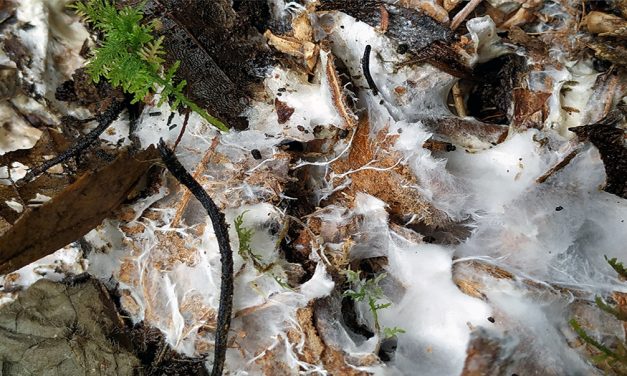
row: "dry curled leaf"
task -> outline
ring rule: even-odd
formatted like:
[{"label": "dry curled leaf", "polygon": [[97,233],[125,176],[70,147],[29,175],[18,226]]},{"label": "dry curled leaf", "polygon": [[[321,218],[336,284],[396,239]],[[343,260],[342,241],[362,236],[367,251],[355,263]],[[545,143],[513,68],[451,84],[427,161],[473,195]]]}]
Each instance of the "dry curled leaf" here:
[{"label": "dry curled leaf", "polygon": [[132,156],[128,151],[123,152],[114,162],[100,170],[85,174],[55,197],[41,206],[28,210],[0,239],[0,273],[10,272],[37,260],[78,239],[99,224],[117,208],[126,198],[128,193],[136,182],[152,165],[152,160],[156,156],[154,147]]}]

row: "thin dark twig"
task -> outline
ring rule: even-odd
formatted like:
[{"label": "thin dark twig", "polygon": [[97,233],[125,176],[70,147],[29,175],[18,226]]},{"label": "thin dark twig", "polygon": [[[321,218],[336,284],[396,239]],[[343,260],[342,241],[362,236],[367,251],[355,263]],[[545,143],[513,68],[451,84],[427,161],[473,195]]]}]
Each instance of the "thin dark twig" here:
[{"label": "thin dark twig", "polygon": [[233,304],[233,260],[228,231],[228,226],[225,221],[224,215],[202,187],[187,171],[178,160],[173,152],[161,139],[158,146],[163,162],[173,176],[190,190],[208,212],[218,242],[221,258],[221,280],[219,306],[215,339],[214,362],[211,375],[216,376],[222,375],[227,347],[228,333],[230,328]]},{"label": "thin dark twig", "polygon": [[96,117],[99,125],[87,134],[81,137],[67,150],[55,157],[30,170],[23,179],[24,182],[28,182],[54,166],[76,156],[95,142],[98,138],[110,125],[118,116],[124,107],[123,102],[117,101],[113,101],[104,113]]},{"label": "thin dark twig", "polygon": [[579,153],[581,149],[577,148],[564,157],[562,160],[550,169],[544,174],[535,180],[538,183],[543,183],[550,177],[554,174],[562,169],[569,164],[572,159]]},{"label": "thin dark twig", "polygon": [[173,146],[173,150],[175,150],[182,139],[183,136],[186,130],[190,115],[190,111],[191,110],[187,109],[182,126],[182,128]]},{"label": "thin dark twig", "polygon": [[370,73],[369,66],[371,47],[370,45],[366,45],[363,56],[361,61],[363,73],[366,80],[370,88],[375,96],[377,95],[379,91]]}]

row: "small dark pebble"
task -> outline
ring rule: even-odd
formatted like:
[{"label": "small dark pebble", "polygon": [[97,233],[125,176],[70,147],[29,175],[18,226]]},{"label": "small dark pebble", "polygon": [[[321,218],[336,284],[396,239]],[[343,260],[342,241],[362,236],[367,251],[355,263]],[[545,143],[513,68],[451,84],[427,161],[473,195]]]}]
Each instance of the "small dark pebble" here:
[{"label": "small dark pebble", "polygon": [[380,100],[379,104],[382,105],[384,104],[384,100],[382,100],[384,99]]},{"label": "small dark pebble", "polygon": [[154,111],[156,112],[151,112],[150,111],[149,116],[158,116],[162,114],[162,112],[158,111]]},{"label": "small dark pebble", "polygon": [[562,206],[558,206],[554,209],[557,211],[560,211],[564,209]]},{"label": "small dark pebble", "polygon": [[492,323],[495,323],[495,319],[492,317],[488,317],[487,320]]},{"label": "small dark pebble", "polygon": [[447,144],[446,147],[446,151],[449,152],[454,151],[456,150],[456,146],[452,144]]},{"label": "small dark pebble", "polygon": [[380,359],[385,362],[392,361],[398,346],[398,339],[395,335],[384,339],[381,343],[378,355],[379,355]]},{"label": "small dark pebble", "polygon": [[345,129],[341,129],[338,133],[339,138],[342,139],[346,138],[348,136],[349,132],[349,131]]},{"label": "small dark pebble", "polygon": [[409,48],[407,44],[401,43],[403,44],[399,44],[396,51],[399,54],[403,54],[407,53]]},{"label": "small dark pebble", "polygon": [[284,87],[280,88],[279,87],[278,92],[286,92],[286,88]]},{"label": "small dark pebble", "polygon": [[254,149],[250,151],[252,155],[255,160],[259,160],[263,157],[258,149]]},{"label": "small dark pebble", "polygon": [[178,125],[177,124],[173,124],[169,126],[169,130],[171,130],[175,129]]}]

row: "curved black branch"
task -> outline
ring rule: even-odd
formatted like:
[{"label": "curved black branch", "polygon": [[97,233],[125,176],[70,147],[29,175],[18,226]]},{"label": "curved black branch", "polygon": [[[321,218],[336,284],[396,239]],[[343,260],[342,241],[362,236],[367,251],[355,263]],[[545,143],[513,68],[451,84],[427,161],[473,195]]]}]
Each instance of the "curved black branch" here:
[{"label": "curved black branch", "polygon": [[221,259],[221,281],[219,305],[215,343],[214,362],[211,376],[222,375],[227,347],[228,332],[230,328],[233,303],[233,260],[228,231],[228,226],[225,221],[224,215],[202,187],[186,170],[177,159],[174,153],[161,139],[158,146],[163,161],[167,168],[177,180],[188,188],[208,212],[218,242]]},{"label": "curved black branch", "polygon": [[371,47],[370,45],[366,45],[363,56],[361,61],[363,73],[366,80],[370,88],[375,96],[377,95],[379,91],[371,75],[369,67],[369,63],[370,57]]},{"label": "curved black branch", "polygon": [[97,116],[98,126],[88,133],[80,138],[67,150],[53,158],[30,170],[23,179],[24,182],[28,182],[54,166],[76,156],[95,142],[98,138],[110,125],[119,115],[124,107],[123,101],[113,101],[106,111],[100,115]]}]

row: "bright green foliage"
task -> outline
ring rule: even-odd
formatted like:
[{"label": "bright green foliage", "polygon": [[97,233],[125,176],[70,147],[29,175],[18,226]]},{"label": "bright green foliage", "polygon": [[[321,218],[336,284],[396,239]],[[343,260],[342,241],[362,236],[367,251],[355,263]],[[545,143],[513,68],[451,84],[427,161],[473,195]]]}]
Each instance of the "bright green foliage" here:
[{"label": "bright green foliage", "polygon": [[397,334],[401,334],[407,332],[403,329],[398,327],[389,328],[385,327],[383,333],[384,331],[384,337],[387,338],[393,337],[397,335]]},{"label": "bright green foliage", "polygon": [[624,266],[622,262],[618,262],[616,258],[608,259],[607,256],[604,256],[609,265],[619,274],[622,278],[627,279],[627,271]]},{"label": "bright green foliage", "polygon": [[[381,329],[378,315],[378,311],[390,307],[392,303],[391,302],[380,304],[379,300],[386,299],[383,291],[379,284],[386,276],[385,272],[372,279],[362,280],[359,271],[353,271],[349,269],[345,271],[347,281],[353,288],[345,291],[343,295],[351,298],[356,302],[366,301],[372,314],[376,332],[381,334]],[[395,327],[393,328],[384,328],[383,333],[386,338],[401,333],[405,332],[403,329]]]},{"label": "bright green foliage", "polygon": [[154,93],[161,89],[161,99],[158,106],[171,99],[173,111],[181,104],[196,112],[221,131],[228,131],[227,127],[219,120],[208,113],[182,94],[187,81],[183,80],[176,84],[174,82],[174,77],[179,67],[178,61],[164,72],[163,66],[164,60],[163,37],[155,39],[152,33],[158,25],[158,21],[144,22],[142,8],[125,7],[119,10],[108,0],[87,0],[77,2],[72,6],[81,17],[103,33],[103,40],[93,53],[92,57],[85,68],[96,83],[103,77],[114,87],[120,87],[133,96],[132,104],[141,101],[148,95]]},{"label": "bright green foliage", "polygon": [[[627,342],[624,341],[622,332],[618,337],[615,345],[611,348],[596,340],[587,333],[575,319],[571,319],[569,323],[572,328],[583,341],[601,353],[591,358],[598,366],[619,375],[627,375]],[[596,305],[602,310],[612,315],[620,321],[627,322],[627,312],[604,302],[602,298],[598,296],[595,299]],[[627,276],[623,263],[617,262],[616,258],[606,259],[607,261],[617,273],[623,277]]]}]

